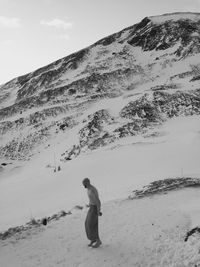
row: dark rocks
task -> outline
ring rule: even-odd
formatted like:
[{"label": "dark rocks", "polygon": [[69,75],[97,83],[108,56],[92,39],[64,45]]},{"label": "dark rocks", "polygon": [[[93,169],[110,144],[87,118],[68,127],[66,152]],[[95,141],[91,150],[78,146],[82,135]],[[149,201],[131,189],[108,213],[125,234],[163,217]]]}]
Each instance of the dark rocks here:
[{"label": "dark rocks", "polygon": [[30,231],[32,229],[37,228],[42,226],[40,225],[44,225],[45,226],[52,221],[58,220],[61,218],[72,214],[71,211],[67,212],[66,212],[63,210],[59,212],[58,213],[53,215],[49,217],[45,217],[41,219],[36,220],[35,218],[31,218],[31,220],[25,225],[23,225],[15,227],[10,228],[6,231],[2,233],[0,233],[0,240],[4,240],[13,236],[14,235],[20,234],[24,232]]},{"label": "dark rocks", "polygon": [[122,32],[118,32],[120,33],[116,33],[106,37],[96,42],[93,46],[104,45],[102,46],[107,46],[111,44],[117,40],[121,35]]},{"label": "dark rocks", "polygon": [[2,163],[1,166],[5,167],[6,166],[11,164],[13,163]]},{"label": "dark rocks", "polygon": [[[92,114],[81,122],[85,125],[79,132],[79,144],[72,147],[66,154],[65,159],[68,160],[78,156],[82,150],[88,149],[93,150],[115,142],[117,139],[141,134],[148,137],[148,130],[159,126],[168,118],[174,117],[182,115],[187,116],[196,115],[200,114],[200,90],[196,90],[188,92],[176,91],[172,93],[165,92],[169,89],[176,89],[176,85],[170,84],[172,85],[161,85],[154,88],[153,92],[147,93],[141,97],[134,101],[130,101],[119,113],[120,117],[112,117],[107,109],[99,110]],[[121,125],[118,124],[119,120]]]},{"label": "dark rocks", "polygon": [[148,100],[148,96],[145,95],[139,99],[138,100],[129,102],[129,104],[122,109],[120,113],[121,117],[124,118],[134,119],[137,117],[153,122],[159,121],[161,120],[160,116],[160,112],[156,105],[154,105],[154,103],[152,101]]},{"label": "dark rocks", "polygon": [[[109,111],[105,109],[96,111],[95,113],[90,115],[81,122],[83,126],[79,132],[79,142],[71,147],[65,154],[64,159],[69,160],[78,156],[83,150],[88,149],[92,150],[105,146],[114,142],[119,138],[123,138],[127,136],[133,136],[139,134],[146,134],[148,130],[163,123],[165,119],[182,115],[187,116],[196,115],[200,115],[200,90],[182,91],[176,91],[172,93],[167,92],[168,89],[175,89],[176,85],[160,85],[150,90],[154,92],[146,93],[134,101],[130,101],[119,113],[120,117],[114,117],[110,115]],[[0,154],[9,159],[27,159],[32,155],[32,151],[40,144],[47,141],[50,130],[56,127],[55,133],[68,131],[74,127],[79,123],[77,119],[79,114],[78,113],[72,116],[67,116],[57,121],[55,120],[46,127],[45,123],[48,118],[56,118],[59,114],[64,114],[69,110],[69,106],[61,106],[44,109],[33,113],[26,117],[21,117],[12,121],[4,121],[0,123],[0,132],[3,136],[12,131],[15,131],[15,136],[5,145],[0,147]],[[19,133],[23,132],[23,129],[30,129],[30,133],[23,136]],[[87,104],[77,105],[73,110],[85,108]]]},{"label": "dark rocks", "polygon": [[179,87],[175,84],[168,84],[170,85],[165,84],[164,85],[160,85],[152,87],[151,88],[152,91],[163,91],[171,89],[176,89]]},{"label": "dark rocks", "polygon": [[187,233],[184,240],[185,242],[188,241],[188,238],[195,233],[200,233],[200,227],[196,227],[194,228],[187,232]]},{"label": "dark rocks", "polygon": [[92,115],[88,116],[88,122],[85,127],[84,127],[79,131],[80,139],[80,146],[82,147],[86,145],[90,146],[94,141],[94,139],[97,139],[102,137],[103,134],[105,138],[106,137],[108,136],[104,135],[107,133],[103,131],[104,125],[111,124],[113,123],[113,119],[114,119],[109,113],[108,111],[103,109],[96,112]]},{"label": "dark rocks", "polygon": [[72,159],[77,157],[81,152],[81,148],[80,145],[73,145],[71,149],[68,150],[60,156],[64,157],[65,158],[61,160],[63,161],[68,161],[72,160]]},{"label": "dark rocks", "polygon": [[184,79],[184,78],[192,76],[194,73],[193,71],[188,71],[174,75],[170,77],[170,80],[173,80],[178,78],[179,79]]},{"label": "dark rocks", "polygon": [[42,220],[42,224],[45,225],[47,225],[47,218],[43,218]]},{"label": "dark rocks", "polygon": [[118,133],[117,134],[119,138],[123,138],[129,136],[134,136],[139,134],[140,133],[144,134],[147,130],[148,127],[150,127],[150,123],[146,120],[138,120],[136,119],[132,122],[128,123],[114,130],[114,133]]},{"label": "dark rocks", "polygon": [[43,142],[48,140],[48,133],[47,129],[42,129],[35,132],[32,132],[26,136],[18,136],[14,138],[4,146],[0,146],[0,154],[8,159],[14,160],[18,159],[19,160],[27,160],[32,154],[32,152],[38,145],[43,143]]},{"label": "dark rocks", "polygon": [[[59,126],[59,129],[64,131],[64,130],[73,128],[76,124],[75,120],[74,120],[73,116],[67,116],[63,118],[59,121],[55,121],[47,124],[44,122],[50,118],[58,117],[58,115],[67,113],[68,107],[56,107],[54,108],[50,108],[44,109],[40,111],[35,112],[26,117],[22,117],[18,119],[11,121],[4,121],[0,123],[0,133],[2,136],[11,133],[15,132],[15,135],[13,135],[13,138],[4,145],[0,146],[0,155],[1,155],[9,159],[27,159],[32,153],[33,149],[37,147],[40,144],[48,140],[49,133],[52,128]],[[26,134],[22,135],[21,133],[26,129]]]},{"label": "dark rocks", "polygon": [[129,199],[134,199],[151,196],[152,195],[163,193],[174,190],[191,187],[200,187],[200,179],[194,178],[169,178],[167,179],[166,179],[155,181],[151,183],[147,186],[143,187],[143,189],[141,190],[134,190],[130,196],[129,195]]},{"label": "dark rocks", "polygon": [[77,205],[73,208],[77,210],[82,210],[83,208],[83,206]]},{"label": "dark rocks", "polygon": [[63,119],[58,124],[57,122],[57,126],[58,126],[60,130],[65,131],[67,129],[73,128],[76,124],[75,119],[74,121],[73,117],[66,117]]},{"label": "dark rocks", "polygon": [[200,75],[193,77],[190,81],[190,82],[194,82],[195,81],[200,80]]},{"label": "dark rocks", "polygon": [[108,132],[103,135],[101,136],[103,137],[99,137],[93,140],[88,146],[89,149],[92,150],[102,147],[103,147],[114,142],[116,139],[117,138],[113,135],[110,135]]},{"label": "dark rocks", "polygon": [[[3,141],[0,147],[0,155],[10,159],[29,159],[41,144],[47,142],[49,138],[59,133],[63,134],[80,123],[79,139],[76,144],[71,144],[71,148],[65,152],[65,160],[70,160],[89,148],[91,150],[113,143],[120,138],[146,133],[149,129],[162,123],[166,119],[181,115],[188,116],[200,114],[199,95],[198,90],[192,92],[190,87],[187,92],[175,91],[180,87],[179,80],[188,77],[191,81],[190,85],[195,87],[200,75],[198,64],[191,64],[190,69],[182,73],[171,76],[168,83],[153,87],[146,90],[142,97],[128,103],[120,112],[120,116],[116,115],[114,119],[110,114],[99,110],[89,117],[82,123],[79,119],[92,103],[98,104],[98,101],[119,96],[130,97],[134,95],[134,90],[152,81],[157,85],[156,79],[162,77],[155,76],[155,67],[163,72],[167,66],[174,67],[173,63],[200,52],[200,21],[193,21],[188,19],[172,20],[165,19],[163,23],[154,23],[153,19],[146,17],[139,23],[100,40],[93,45],[54,62],[33,72],[19,77],[5,84],[0,86],[0,101],[2,105],[0,112],[0,132]],[[135,46],[142,48],[146,53],[143,62],[137,59],[137,50]],[[6,135],[13,136],[7,141]],[[167,51],[168,48],[174,48]],[[127,93],[131,91],[132,95]]]},{"label": "dark rocks", "polygon": [[200,93],[199,89],[194,91],[188,92],[184,92],[178,91],[173,94],[171,94],[164,92],[154,92],[154,97],[153,104],[158,107],[160,108],[161,112],[165,114],[169,117],[177,116],[182,115],[189,116],[187,115],[192,115],[196,114],[196,115],[200,114]]},{"label": "dark rocks", "polygon": [[[175,55],[179,57],[184,57],[188,54],[194,54],[200,52],[200,47],[197,41],[197,38],[199,42],[200,37],[197,35],[193,36],[192,33],[200,33],[200,21],[196,22],[189,20],[167,21],[163,23],[158,24],[151,22],[147,17],[136,26],[134,31],[128,41],[129,44],[135,46],[140,46],[144,51],[161,50],[165,50],[169,48],[174,46],[179,40],[180,44],[179,48],[175,51]],[[187,48],[186,50],[183,48]]]},{"label": "dark rocks", "polygon": [[147,17],[145,17],[140,23],[136,25],[135,31],[137,31],[141,29],[145,28],[145,26],[148,26],[146,25],[152,21]]}]

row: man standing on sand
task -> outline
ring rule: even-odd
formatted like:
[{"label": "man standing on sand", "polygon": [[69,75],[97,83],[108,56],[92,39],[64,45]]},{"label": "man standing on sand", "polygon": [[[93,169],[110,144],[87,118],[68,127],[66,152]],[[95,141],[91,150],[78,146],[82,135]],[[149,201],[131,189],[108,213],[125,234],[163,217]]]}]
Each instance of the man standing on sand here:
[{"label": "man standing on sand", "polygon": [[99,237],[98,228],[98,216],[100,216],[102,215],[101,210],[101,201],[100,203],[98,192],[96,188],[92,185],[91,184],[89,179],[87,178],[85,178],[82,182],[84,186],[87,190],[87,192],[89,199],[89,208],[85,222],[85,227],[87,238],[91,241],[89,245],[87,245],[94,248],[98,248],[102,243]]}]

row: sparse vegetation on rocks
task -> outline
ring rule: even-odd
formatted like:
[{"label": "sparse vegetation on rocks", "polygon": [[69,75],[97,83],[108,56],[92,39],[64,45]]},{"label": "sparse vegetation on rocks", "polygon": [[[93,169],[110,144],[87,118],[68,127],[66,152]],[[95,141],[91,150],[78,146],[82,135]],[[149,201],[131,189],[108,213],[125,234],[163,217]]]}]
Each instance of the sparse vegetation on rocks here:
[{"label": "sparse vegetation on rocks", "polygon": [[[154,23],[151,19],[146,17],[139,23],[107,37],[90,46],[28,74],[19,77],[1,86],[0,95],[0,101],[2,105],[0,112],[0,132],[3,141],[0,146],[0,156],[10,159],[18,159],[29,160],[44,142],[44,148],[47,142],[61,133],[68,133],[74,126],[79,126],[77,143],[70,144],[71,148],[62,148],[65,153],[65,159],[70,160],[86,150],[94,150],[129,136],[134,136],[140,134],[148,136],[148,130],[161,124],[166,120],[174,117],[200,115],[200,90],[197,85],[200,75],[199,62],[193,61],[194,55],[200,53],[199,44],[200,23],[189,19],[168,20],[161,23]],[[80,119],[84,112],[89,110],[92,105],[98,105],[103,100],[113,100],[120,96],[122,101],[130,96],[130,102],[125,101],[124,106],[120,105],[118,112],[110,113],[109,107],[99,107],[86,118],[86,123]],[[173,74],[173,67],[176,71],[176,64],[187,64],[183,72]],[[137,55],[144,52],[145,58],[140,60]],[[185,81],[187,86],[183,86]]]},{"label": "sparse vegetation on rocks", "polygon": [[155,181],[144,187],[140,190],[134,190],[130,196],[129,195],[129,199],[136,199],[144,197],[152,196],[153,195],[162,193],[166,193],[169,191],[176,190],[184,188],[193,187],[200,187],[200,179],[196,178],[192,178],[186,177],[188,178],[171,178]]},{"label": "sparse vegetation on rocks", "polygon": [[[37,228],[43,226],[41,225],[46,225],[51,222],[59,219],[68,215],[71,215],[72,213],[71,211],[67,212],[63,210],[59,212],[58,213],[51,216],[40,219],[36,219],[33,217],[31,217],[30,221],[24,225],[13,227],[8,229],[7,231],[0,233],[0,240],[4,240],[11,237],[16,234],[20,234],[26,231],[28,231],[34,228]],[[46,220],[46,223],[44,223],[44,220]]]}]

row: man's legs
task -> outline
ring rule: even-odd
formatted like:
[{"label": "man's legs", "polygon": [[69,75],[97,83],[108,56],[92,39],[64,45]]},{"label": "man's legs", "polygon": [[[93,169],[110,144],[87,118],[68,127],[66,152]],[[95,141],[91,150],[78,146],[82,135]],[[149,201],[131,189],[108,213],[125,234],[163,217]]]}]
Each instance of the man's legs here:
[{"label": "man's legs", "polygon": [[99,247],[102,243],[99,237],[98,230],[98,218],[97,207],[95,206],[90,206],[90,208],[89,208],[85,223],[86,234],[89,240],[91,240],[90,244],[88,246],[95,248]]}]

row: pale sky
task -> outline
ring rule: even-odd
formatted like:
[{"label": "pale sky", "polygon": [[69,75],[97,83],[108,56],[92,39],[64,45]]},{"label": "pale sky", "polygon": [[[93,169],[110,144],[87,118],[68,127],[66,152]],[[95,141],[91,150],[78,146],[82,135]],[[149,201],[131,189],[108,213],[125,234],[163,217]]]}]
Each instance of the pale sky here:
[{"label": "pale sky", "polygon": [[173,12],[200,12],[200,0],[102,0],[0,0],[0,84],[4,83],[16,77],[30,72],[92,44],[102,38],[119,31],[127,27],[137,23],[147,16],[158,15]]}]

